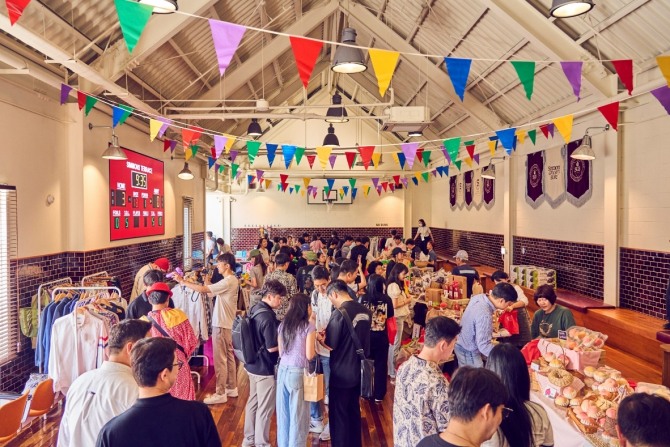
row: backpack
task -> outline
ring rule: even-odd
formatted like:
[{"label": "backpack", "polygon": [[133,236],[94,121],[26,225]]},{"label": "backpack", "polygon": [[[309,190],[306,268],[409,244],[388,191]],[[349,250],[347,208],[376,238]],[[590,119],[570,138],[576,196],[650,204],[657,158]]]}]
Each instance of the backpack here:
[{"label": "backpack", "polygon": [[263,347],[259,345],[253,326],[253,317],[265,312],[272,312],[270,309],[262,308],[257,313],[249,315],[237,315],[232,326],[232,343],[234,353],[238,360],[244,364],[251,364],[256,362],[258,358],[258,352]]}]

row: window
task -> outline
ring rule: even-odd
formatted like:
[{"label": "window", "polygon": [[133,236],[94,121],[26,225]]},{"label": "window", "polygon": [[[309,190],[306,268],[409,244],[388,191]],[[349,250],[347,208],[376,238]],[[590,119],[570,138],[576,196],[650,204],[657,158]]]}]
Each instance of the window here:
[{"label": "window", "polygon": [[190,270],[192,266],[192,238],[193,216],[193,199],[189,197],[183,197],[183,266],[184,270]]},{"label": "window", "polygon": [[0,185],[0,365],[15,357],[18,340],[18,294],[16,288],[12,286],[10,263],[17,257],[17,201],[16,188],[12,186]]}]

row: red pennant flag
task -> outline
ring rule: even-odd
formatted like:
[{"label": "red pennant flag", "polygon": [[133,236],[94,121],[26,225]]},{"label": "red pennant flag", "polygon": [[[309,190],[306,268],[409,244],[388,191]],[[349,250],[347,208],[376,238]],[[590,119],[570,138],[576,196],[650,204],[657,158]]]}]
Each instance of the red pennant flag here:
[{"label": "red pennant flag", "polygon": [[310,40],[294,36],[290,36],[290,40],[294,56],[302,82],[306,89],[310,78],[317,59],[323,45],[322,41]]},{"label": "red pennant flag", "polygon": [[194,126],[189,126],[191,127],[182,129],[182,140],[185,150],[190,146],[194,145],[198,140],[204,129]]},{"label": "red pennant flag", "polygon": [[619,103],[618,101],[604,106],[598,107],[598,109],[608,122],[612,126],[614,130],[617,130],[619,113]]},{"label": "red pennant flag", "polygon": [[167,139],[167,138],[163,141],[164,145],[164,152],[166,152],[170,147],[170,140]]},{"label": "red pennant flag", "polygon": [[211,157],[215,160],[219,157],[216,156],[216,151],[215,147],[211,147],[210,149],[211,153]]},{"label": "red pennant flag", "polygon": [[389,184],[389,188],[393,193],[395,190],[395,186],[393,184]]},{"label": "red pennant flag", "polygon": [[316,157],[316,155],[306,155],[310,168],[311,170],[313,167],[313,165],[315,161]]},{"label": "red pennant flag", "polygon": [[286,174],[280,174],[281,184],[286,184],[287,180],[289,176]]},{"label": "red pennant flag", "polygon": [[385,192],[387,192],[389,182],[382,182],[381,184]]},{"label": "red pennant flag", "polygon": [[362,161],[364,166],[366,170],[368,170],[371,160],[372,155],[376,147],[372,146],[360,146],[358,149],[361,155]]},{"label": "red pennant flag", "polygon": [[78,105],[80,111],[82,110],[86,103],[87,95],[84,93],[80,91],[77,91]]},{"label": "red pennant flag", "polygon": [[629,59],[624,60],[613,60],[612,63],[619,77],[626,88],[630,96],[633,89],[633,61]]},{"label": "red pennant flag", "polygon": [[398,185],[400,182],[400,175],[394,175],[393,178],[395,185]]},{"label": "red pennant flag", "polygon": [[350,169],[352,169],[357,154],[354,152],[347,151],[345,154],[349,168]]},{"label": "red pennant flag", "polygon": [[25,9],[31,0],[6,0],[6,4],[11,25],[14,25],[22,15]]},{"label": "red pennant flag", "polygon": [[471,159],[475,159],[474,158],[475,145],[474,144],[472,145],[466,145],[466,149]]},{"label": "red pennant flag", "polygon": [[549,137],[549,125],[547,124],[540,126],[540,129],[545,137],[546,138],[548,139]]}]

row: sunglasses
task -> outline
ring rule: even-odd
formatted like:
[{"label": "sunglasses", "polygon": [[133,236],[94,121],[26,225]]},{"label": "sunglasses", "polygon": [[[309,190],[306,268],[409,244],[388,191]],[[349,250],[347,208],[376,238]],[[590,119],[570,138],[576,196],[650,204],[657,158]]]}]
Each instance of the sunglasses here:
[{"label": "sunglasses", "polygon": [[513,409],[507,407],[503,407],[502,412],[502,418],[503,420],[508,418],[513,411]]}]

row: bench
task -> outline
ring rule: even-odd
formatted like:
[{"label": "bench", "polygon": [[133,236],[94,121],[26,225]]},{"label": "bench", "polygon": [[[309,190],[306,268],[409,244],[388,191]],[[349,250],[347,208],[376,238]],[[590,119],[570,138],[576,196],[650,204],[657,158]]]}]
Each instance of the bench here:
[{"label": "bench", "polygon": [[657,340],[662,343],[660,346],[663,357],[662,378],[662,384],[670,388],[670,330],[662,330],[657,332],[656,337]]}]

